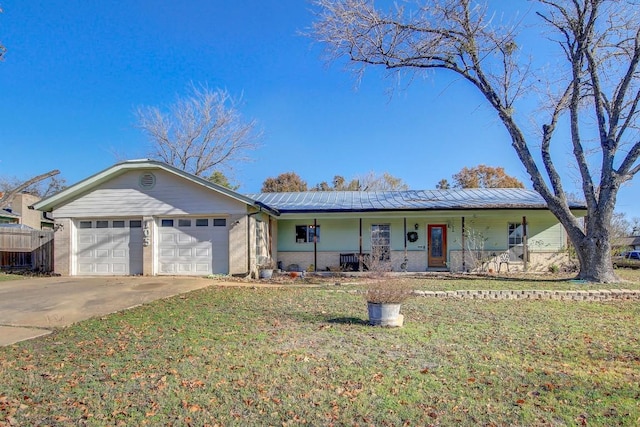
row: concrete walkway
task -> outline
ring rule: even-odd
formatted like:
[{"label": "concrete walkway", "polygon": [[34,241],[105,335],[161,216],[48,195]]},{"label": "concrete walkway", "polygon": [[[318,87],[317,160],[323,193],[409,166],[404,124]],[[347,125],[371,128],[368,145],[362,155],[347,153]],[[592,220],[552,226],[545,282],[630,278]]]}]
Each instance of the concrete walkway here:
[{"label": "concrete walkway", "polygon": [[159,299],[191,291],[219,283],[210,279],[191,277],[55,277],[51,278],[33,278],[4,281],[0,282],[0,347],[51,333],[52,328],[64,327],[79,321],[127,309]]}]

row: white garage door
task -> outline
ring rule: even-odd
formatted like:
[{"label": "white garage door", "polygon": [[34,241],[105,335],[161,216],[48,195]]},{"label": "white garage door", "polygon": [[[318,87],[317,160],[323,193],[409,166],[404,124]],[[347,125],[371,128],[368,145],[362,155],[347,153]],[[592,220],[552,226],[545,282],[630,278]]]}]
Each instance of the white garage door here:
[{"label": "white garage door", "polygon": [[229,254],[227,222],[225,218],[168,218],[160,220],[158,240],[158,265],[160,274],[188,275],[228,274]]},{"label": "white garage door", "polygon": [[143,274],[143,238],[141,224],[141,220],[123,219],[103,219],[99,220],[80,220],[77,225],[76,275],[128,275]]}]

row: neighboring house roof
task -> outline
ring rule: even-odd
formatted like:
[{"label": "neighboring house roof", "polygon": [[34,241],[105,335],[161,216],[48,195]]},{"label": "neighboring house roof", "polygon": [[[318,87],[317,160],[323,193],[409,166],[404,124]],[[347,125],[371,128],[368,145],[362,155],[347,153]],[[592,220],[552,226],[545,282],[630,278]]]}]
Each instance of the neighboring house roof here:
[{"label": "neighboring house roof", "polygon": [[132,170],[149,170],[160,169],[182,177],[196,184],[217,192],[222,193],[234,199],[244,203],[266,211],[273,215],[277,215],[277,212],[272,211],[269,207],[236,192],[181,170],[162,162],[146,159],[140,159],[138,160],[131,160],[119,163],[98,173],[51,196],[38,202],[33,205],[35,209],[47,212],[62,206],[103,183],[117,176]]},{"label": "neighboring house roof", "polygon": [[[440,190],[398,191],[325,191],[282,193],[271,193],[249,194],[246,196],[284,213],[325,212],[346,212],[436,210],[500,209],[547,209],[547,205],[543,198],[534,190],[494,188],[496,189],[462,189]],[[580,210],[586,209],[586,205],[582,202],[570,202],[570,208]]]},{"label": "neighboring house roof", "polygon": [[626,237],[618,238],[614,239],[612,243],[613,246],[622,247],[633,246],[631,247],[640,246],[640,236],[629,236],[631,237]]},{"label": "neighboring house roof", "polygon": [[4,209],[0,209],[0,217],[4,218],[19,219],[20,217],[20,215],[12,212],[8,210]]},{"label": "neighboring house roof", "polygon": [[29,226],[22,224],[0,224],[0,228],[8,228],[26,230],[35,230],[35,229]]}]

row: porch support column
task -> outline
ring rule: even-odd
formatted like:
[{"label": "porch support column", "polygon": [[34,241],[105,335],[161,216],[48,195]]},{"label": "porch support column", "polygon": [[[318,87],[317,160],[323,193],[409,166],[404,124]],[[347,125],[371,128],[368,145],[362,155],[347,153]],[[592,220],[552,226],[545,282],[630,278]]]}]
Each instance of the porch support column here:
[{"label": "porch support column", "polygon": [[359,218],[359,258],[358,256],[359,262],[359,271],[363,271],[363,264],[362,266],[363,258],[363,251],[362,230],[362,218]]},{"label": "porch support column", "polygon": [[462,256],[462,271],[466,273],[466,246],[465,237],[466,233],[465,224],[465,216],[461,217],[461,234]]},{"label": "porch support column", "polygon": [[404,231],[403,235],[404,239],[404,251],[405,259],[407,256],[407,220],[405,216],[404,221]]},{"label": "porch support column", "polygon": [[524,270],[527,271],[528,269],[528,262],[529,258],[528,247],[527,224],[527,220],[526,216],[522,217],[523,239],[523,254]]},{"label": "porch support column", "polygon": [[408,263],[407,241],[407,219],[405,216],[404,221],[404,231],[403,235],[404,243],[404,259],[402,264],[401,265],[401,271],[405,272],[407,271]]},{"label": "porch support column", "polygon": [[318,219],[314,218],[314,272],[318,271],[317,270],[317,224],[317,220]]}]

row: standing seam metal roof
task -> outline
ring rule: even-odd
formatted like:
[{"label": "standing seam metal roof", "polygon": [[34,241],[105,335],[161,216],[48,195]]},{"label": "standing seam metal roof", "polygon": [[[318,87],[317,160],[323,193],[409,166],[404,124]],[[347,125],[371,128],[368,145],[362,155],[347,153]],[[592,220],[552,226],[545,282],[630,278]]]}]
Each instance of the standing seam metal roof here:
[{"label": "standing seam metal roof", "polygon": [[[547,205],[543,198],[535,191],[523,189],[468,189],[389,191],[343,191],[268,193],[249,194],[245,195],[283,213],[292,212],[334,212],[357,211],[398,210],[455,210],[478,209],[546,209]],[[569,207],[577,209],[586,209],[585,203],[578,201],[571,201]]]}]

